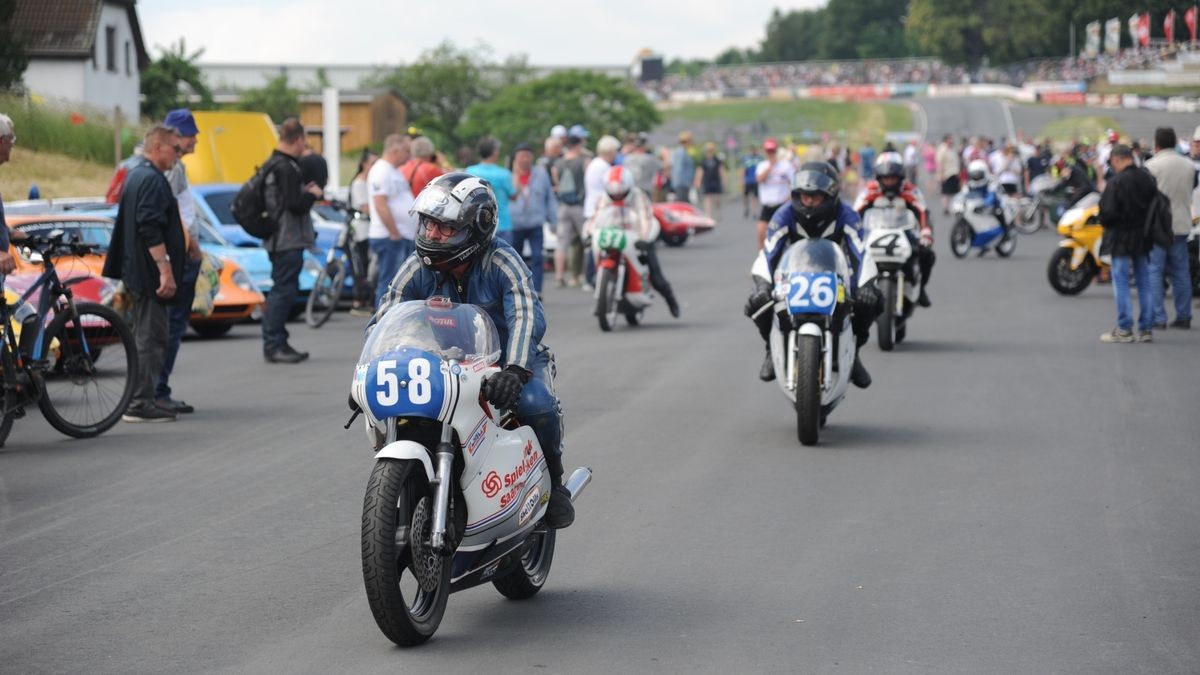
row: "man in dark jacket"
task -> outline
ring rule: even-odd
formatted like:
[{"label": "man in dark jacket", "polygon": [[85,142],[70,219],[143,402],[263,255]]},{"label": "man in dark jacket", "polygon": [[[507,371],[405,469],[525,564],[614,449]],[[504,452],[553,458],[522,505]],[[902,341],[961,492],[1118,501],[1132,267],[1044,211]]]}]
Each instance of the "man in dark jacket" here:
[{"label": "man in dark jacket", "polygon": [[104,276],[123,280],[132,302],[133,327],[138,357],[138,366],[131,403],[122,419],[127,422],[163,422],[176,420],[177,412],[155,405],[156,384],[164,363],[168,339],[168,304],[176,295],[176,280],[182,277],[185,251],[184,234],[177,202],[164,173],[177,162],[180,138],[174,129],[156,125],[144,138],[144,155],[128,173],[120,200],[113,234],[103,270]]},{"label": "man in dark jacket", "polygon": [[[1150,291],[1149,264],[1148,254],[1151,244],[1144,235],[1144,226],[1149,206],[1157,191],[1156,181],[1148,172],[1135,166],[1131,147],[1121,144],[1112,148],[1110,161],[1114,175],[1108,182],[1101,196],[1099,218],[1104,230],[1103,252],[1112,256],[1112,279],[1117,311],[1117,327],[1101,336],[1101,341],[1127,343],[1136,341],[1152,342],[1153,311],[1154,307]],[[1133,331],[1132,304],[1129,284],[1131,272],[1137,282],[1139,311],[1138,326],[1140,336],[1135,338]]]},{"label": "man in dark jacket", "polygon": [[264,359],[272,363],[298,363],[308,358],[308,353],[295,350],[289,343],[286,322],[299,294],[299,278],[303,265],[303,252],[315,243],[315,234],[310,211],[315,201],[323,195],[322,189],[313,182],[304,182],[298,160],[306,148],[305,131],[298,118],[289,118],[280,125],[278,145],[268,160],[269,169],[264,180],[264,200],[269,214],[274,223],[274,232],[263,242],[272,262],[273,286],[269,295],[262,322]]}]

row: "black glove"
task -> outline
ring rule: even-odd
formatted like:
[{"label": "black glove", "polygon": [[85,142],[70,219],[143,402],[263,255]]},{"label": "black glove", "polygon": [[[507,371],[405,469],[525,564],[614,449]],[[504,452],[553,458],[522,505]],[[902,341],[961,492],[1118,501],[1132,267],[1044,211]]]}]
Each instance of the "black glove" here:
[{"label": "black glove", "polygon": [[770,284],[760,280],[756,280],[756,290],[750,294],[744,309],[746,316],[751,317],[763,307],[773,302],[773,290]]},{"label": "black glove", "polygon": [[509,410],[515,407],[519,399],[523,387],[529,378],[529,373],[518,367],[510,365],[500,372],[486,379],[483,384],[482,392],[485,398],[496,408]]},{"label": "black glove", "polygon": [[644,251],[649,250],[653,243],[653,242],[642,240],[638,240],[634,245],[636,249],[640,251]]},{"label": "black glove", "polygon": [[865,285],[859,288],[854,300],[856,305],[874,310],[879,306],[882,301],[882,297],[876,285],[872,282]]}]

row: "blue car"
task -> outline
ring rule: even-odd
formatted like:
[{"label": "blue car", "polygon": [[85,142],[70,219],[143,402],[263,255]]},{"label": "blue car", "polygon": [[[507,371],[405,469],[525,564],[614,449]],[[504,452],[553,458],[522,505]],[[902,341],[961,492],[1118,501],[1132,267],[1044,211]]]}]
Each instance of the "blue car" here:
[{"label": "blue car", "polygon": [[[235,246],[261,246],[261,240],[246,233],[236,221],[232,213],[232,203],[241,186],[237,184],[207,184],[190,187],[199,210],[219,229],[229,243]],[[319,216],[313,220],[316,237],[316,247],[320,250],[319,258],[323,259],[325,254],[331,247],[335,246],[342,228],[340,223],[330,222]]]}]

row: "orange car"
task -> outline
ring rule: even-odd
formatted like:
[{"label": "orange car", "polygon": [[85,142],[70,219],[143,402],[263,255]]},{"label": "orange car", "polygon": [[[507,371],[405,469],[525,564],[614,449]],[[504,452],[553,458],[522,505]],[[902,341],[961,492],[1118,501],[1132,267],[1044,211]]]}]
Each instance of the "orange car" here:
[{"label": "orange car", "polygon": [[[9,228],[30,234],[48,234],[59,229],[77,236],[80,242],[97,246],[97,253],[80,256],[62,256],[55,260],[56,268],[61,279],[65,280],[77,277],[90,277],[105,283],[75,285],[76,294],[88,301],[110,304],[115,286],[101,277],[106,252],[112,236],[113,222],[110,218],[66,213],[28,216],[12,216],[7,219]],[[221,258],[219,254],[215,256],[220,262],[220,284],[212,313],[207,317],[193,312],[189,323],[197,333],[206,337],[219,336],[229,331],[233,324],[251,317],[266,301],[248,275],[233,261]],[[14,242],[10,250],[16,260],[17,268],[16,273],[37,274],[42,271],[40,263]]]}]

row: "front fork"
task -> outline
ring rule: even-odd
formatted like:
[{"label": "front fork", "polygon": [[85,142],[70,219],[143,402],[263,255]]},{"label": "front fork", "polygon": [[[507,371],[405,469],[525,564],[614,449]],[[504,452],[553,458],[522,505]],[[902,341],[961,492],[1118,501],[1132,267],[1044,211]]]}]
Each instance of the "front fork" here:
[{"label": "front fork", "polygon": [[[435,488],[433,521],[431,528],[431,549],[446,553],[446,531],[449,508],[454,454],[453,439],[454,430],[448,418],[443,421],[440,438],[435,455],[436,462],[434,484]],[[452,373],[458,364],[453,358],[448,364]]]}]

